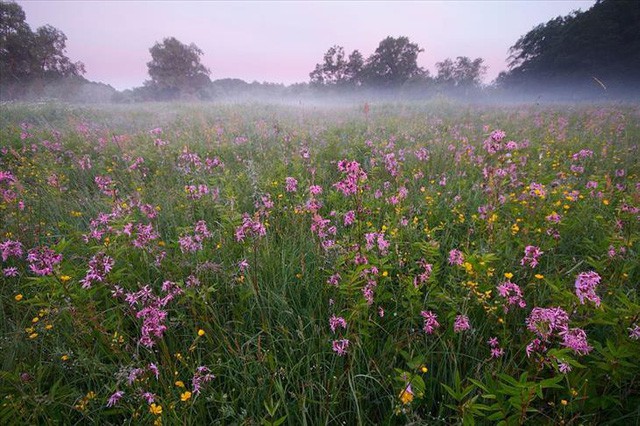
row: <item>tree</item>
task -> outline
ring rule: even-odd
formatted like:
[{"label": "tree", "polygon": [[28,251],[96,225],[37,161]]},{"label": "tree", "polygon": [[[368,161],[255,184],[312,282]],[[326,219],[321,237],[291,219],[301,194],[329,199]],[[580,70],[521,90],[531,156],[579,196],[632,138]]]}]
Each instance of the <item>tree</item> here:
[{"label": "tree", "polygon": [[144,83],[159,92],[161,97],[174,98],[183,95],[195,95],[211,83],[209,76],[211,71],[200,62],[200,57],[204,54],[195,44],[185,45],[173,37],[163,39],[163,43],[156,43],[150,50],[152,60],[146,64],[152,81]]},{"label": "tree", "polygon": [[534,87],[561,88],[571,86],[570,90],[574,92],[577,86],[601,91],[603,87],[617,88],[628,93],[629,88],[637,88],[640,79],[640,1],[598,0],[591,8],[583,12],[575,12],[563,17],[557,17],[535,27],[516,41],[509,51],[509,71],[501,74],[496,82],[503,87]]},{"label": "tree", "polygon": [[80,62],[73,63],[65,54],[67,38],[63,32],[49,25],[42,26],[33,32],[25,21],[26,17],[22,8],[17,3],[10,3],[0,2],[0,73],[4,82],[24,83],[41,78],[56,79],[84,74],[85,70],[84,65]]},{"label": "tree", "polygon": [[418,54],[424,51],[416,43],[411,43],[407,37],[387,37],[379,43],[379,45],[374,54],[369,57],[364,65],[362,74],[364,83],[369,86],[384,88],[396,87],[400,86],[410,79],[424,74],[424,70],[417,65],[417,60]]},{"label": "tree", "polygon": [[314,71],[309,74],[311,84],[316,87],[354,87],[360,85],[360,76],[364,60],[360,52],[356,50],[351,53],[347,59],[345,59],[345,52],[343,46],[334,45],[325,53],[322,64],[316,64]]},{"label": "tree", "polygon": [[482,77],[486,71],[486,66],[483,65],[484,61],[481,57],[473,60],[465,56],[456,57],[456,62],[449,58],[441,62],[436,63],[436,67],[438,72],[436,78],[436,82],[441,85],[452,87],[467,88],[480,87]]}]

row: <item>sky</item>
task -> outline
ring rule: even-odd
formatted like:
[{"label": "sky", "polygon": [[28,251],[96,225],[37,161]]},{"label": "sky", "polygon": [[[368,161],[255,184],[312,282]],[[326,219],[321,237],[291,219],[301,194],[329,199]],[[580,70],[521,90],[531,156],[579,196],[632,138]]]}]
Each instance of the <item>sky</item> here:
[{"label": "sky", "polygon": [[324,1],[320,2],[284,1],[59,1],[22,1],[17,2],[24,8],[27,22],[33,30],[48,23],[67,35],[67,56],[74,61],[82,61],[87,68],[86,79],[109,84],[119,90],[140,86],[148,77],[146,63],[151,60],[149,48],[167,37],[174,37],[186,44],[195,43],[204,53],[200,61],[211,70],[211,79],[229,78],[290,84],[309,81],[309,75],[331,45],[342,45],[347,53],[357,48],[366,58],[373,53],[381,40],[388,36],[405,36],[425,50],[418,56],[418,63],[435,74],[435,62],[459,56],[482,57],[488,67],[485,82],[489,82],[507,67],[508,48],[536,25],[575,10],[587,10],[595,1],[528,0],[482,1]]}]

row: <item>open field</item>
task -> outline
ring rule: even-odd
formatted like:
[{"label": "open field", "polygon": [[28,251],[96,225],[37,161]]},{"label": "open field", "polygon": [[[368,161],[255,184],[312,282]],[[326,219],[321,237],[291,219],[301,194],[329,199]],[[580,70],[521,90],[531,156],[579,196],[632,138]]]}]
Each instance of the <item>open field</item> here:
[{"label": "open field", "polygon": [[90,107],[55,105],[0,105],[0,362],[0,424],[475,424],[638,424],[640,417],[640,151],[640,108],[631,105],[486,107],[436,103],[428,105],[290,106],[205,104]]}]

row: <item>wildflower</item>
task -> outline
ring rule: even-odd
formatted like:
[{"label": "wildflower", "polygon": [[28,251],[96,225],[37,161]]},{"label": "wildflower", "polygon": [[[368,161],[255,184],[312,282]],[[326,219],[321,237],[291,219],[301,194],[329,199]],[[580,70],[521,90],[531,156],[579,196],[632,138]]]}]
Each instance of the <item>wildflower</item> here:
[{"label": "wildflower", "polygon": [[567,313],[560,307],[554,308],[545,308],[536,307],[532,311],[526,321],[527,328],[546,341],[554,332],[560,332],[566,330],[568,327],[569,318]]},{"label": "wildflower", "polygon": [[355,211],[351,210],[346,213],[345,214],[343,221],[344,226],[349,226],[355,222]]},{"label": "wildflower", "polygon": [[203,329],[199,329],[197,333],[199,337],[200,336],[201,337],[205,335],[205,331]]},{"label": "wildflower", "polygon": [[407,384],[407,386],[400,392],[399,397],[399,398],[402,403],[402,404],[406,405],[412,402],[414,398],[414,394],[412,390],[411,384]]},{"label": "wildflower", "polygon": [[317,185],[312,185],[309,187],[309,191],[311,195],[318,195],[322,194],[323,190],[321,186]]},{"label": "wildflower", "polygon": [[337,353],[340,357],[346,355],[349,344],[350,343],[348,339],[341,339],[339,340],[334,340],[332,343],[332,347],[333,351]]},{"label": "wildflower", "polygon": [[570,365],[563,362],[559,362],[558,365],[558,369],[561,373],[566,374],[572,370],[571,366]]},{"label": "wildflower", "polygon": [[192,378],[192,388],[194,394],[199,394],[201,390],[203,384],[207,383],[216,377],[212,374],[211,375],[209,368],[205,366],[198,366]]},{"label": "wildflower", "polygon": [[454,324],[454,332],[457,333],[470,329],[469,319],[468,316],[464,315],[457,315]]},{"label": "wildflower", "polygon": [[[103,282],[106,276],[111,270],[116,262],[104,253],[100,252],[91,258],[89,262],[89,267],[85,276],[81,281],[83,289],[90,288],[93,283],[99,282]],[[67,276],[60,277],[63,282],[71,278]]]},{"label": "wildflower", "polygon": [[186,402],[187,401],[191,398],[192,394],[190,391],[186,391],[180,395],[180,398],[182,402]]},{"label": "wildflower", "polygon": [[336,329],[336,328],[340,327],[341,328],[346,329],[347,325],[345,319],[342,317],[336,317],[334,314],[329,320],[330,328],[333,333],[335,333]]},{"label": "wildflower", "polygon": [[124,395],[124,391],[116,391],[115,393],[110,396],[106,405],[107,407],[111,407],[116,405]]},{"label": "wildflower", "polygon": [[539,257],[543,254],[539,247],[533,246],[525,246],[524,256],[520,262],[522,266],[529,266],[534,269],[538,264]]},{"label": "wildflower", "polygon": [[454,249],[449,252],[449,264],[459,266],[463,264],[464,262],[464,256],[462,252],[456,249]]},{"label": "wildflower", "polygon": [[162,413],[162,406],[154,403],[153,402],[149,408],[150,413],[156,415],[161,415]]},{"label": "wildflower", "polygon": [[286,177],[285,180],[285,191],[288,192],[296,192],[298,183],[296,179],[292,177]]},{"label": "wildflower", "polygon": [[629,332],[629,338],[633,340],[640,340],[640,327],[638,324],[634,324],[632,328],[628,328]]},{"label": "wildflower", "polygon": [[53,273],[53,268],[62,261],[62,254],[57,254],[52,250],[47,247],[42,246],[29,250],[27,258],[30,264],[29,267],[36,275],[49,275]]},{"label": "wildflower", "polygon": [[597,286],[601,281],[601,277],[594,271],[590,271],[583,273],[579,274],[575,282],[576,294],[579,298],[581,304],[584,304],[586,299],[595,303],[596,306],[599,306],[601,302],[600,298],[596,295],[595,291]]},{"label": "wildflower", "polygon": [[432,334],[440,325],[437,320],[437,315],[431,311],[421,311],[421,315],[424,319],[423,329],[426,334]]},{"label": "wildflower", "polygon": [[148,367],[148,370],[152,372],[155,375],[156,379],[156,381],[159,377],[159,370],[157,366],[153,363],[150,363]]},{"label": "wildflower", "polygon": [[330,276],[327,281],[327,284],[334,286],[338,286],[340,281],[341,277],[339,273],[337,273]]},{"label": "wildflower", "polygon": [[504,355],[504,349],[499,347],[499,342],[497,337],[491,337],[487,342],[491,348],[491,357],[494,358],[499,358]]},{"label": "wildflower", "polygon": [[6,277],[15,277],[19,275],[19,272],[17,267],[8,267],[3,269],[3,275]]},{"label": "wildflower", "polygon": [[507,304],[503,306],[504,312],[507,313],[509,308],[508,307],[512,305],[516,305],[522,308],[526,307],[526,302],[524,301],[520,287],[516,284],[509,281],[507,281],[496,287],[501,297],[506,299]]},{"label": "wildflower", "polygon": [[23,253],[23,248],[22,243],[18,241],[6,240],[0,244],[0,251],[3,263],[7,261],[9,257],[13,257],[20,258]]},{"label": "wildflower", "polygon": [[589,353],[593,348],[587,344],[587,337],[585,331],[579,328],[573,328],[564,331],[560,333],[563,339],[562,345],[571,349],[575,352],[580,355],[585,355]]},{"label": "wildflower", "polygon": [[153,393],[149,392],[146,392],[142,394],[142,398],[146,400],[147,404],[151,404],[155,402],[155,396]]}]

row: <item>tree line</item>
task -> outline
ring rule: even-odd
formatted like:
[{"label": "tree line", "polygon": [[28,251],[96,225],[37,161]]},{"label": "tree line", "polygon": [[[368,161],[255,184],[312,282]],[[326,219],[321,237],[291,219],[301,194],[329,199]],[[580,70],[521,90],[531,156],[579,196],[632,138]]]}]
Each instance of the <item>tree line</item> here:
[{"label": "tree line", "polygon": [[269,83],[247,83],[238,79],[210,80],[211,71],[201,63],[203,51],[194,44],[187,45],[171,36],[149,48],[151,59],[147,64],[149,78],[141,87],[120,92],[106,85],[88,82],[83,76],[86,68],[81,62],[73,62],[66,55],[66,35],[49,24],[31,31],[21,6],[12,2],[0,2],[0,94],[2,99],[18,98],[29,88],[43,89],[55,82],[64,82],[63,91],[76,87],[107,93],[116,101],[130,101],[188,99],[207,99],[242,93],[293,95],[304,93],[348,94],[374,90],[380,93],[407,93],[421,97],[442,93],[453,96],[467,96],[481,92],[514,90],[535,92],[583,89],[594,91],[623,90],[627,93],[640,93],[640,1],[599,0],[589,10],[555,18],[537,26],[517,40],[509,51],[509,66],[491,85],[484,86],[481,81],[487,70],[483,59],[461,56],[436,63],[436,75],[418,65],[418,56],[425,50],[405,37],[385,37],[367,59],[358,49],[348,53],[339,45],[331,46],[309,75],[309,82],[287,86]]}]

